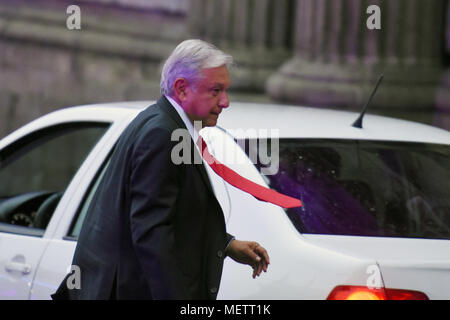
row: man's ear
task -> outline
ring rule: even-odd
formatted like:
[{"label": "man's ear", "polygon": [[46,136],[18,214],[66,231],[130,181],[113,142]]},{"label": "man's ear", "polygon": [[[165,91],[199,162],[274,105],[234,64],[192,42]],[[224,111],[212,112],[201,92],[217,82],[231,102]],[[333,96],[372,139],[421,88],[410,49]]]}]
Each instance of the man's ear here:
[{"label": "man's ear", "polygon": [[177,78],[174,83],[174,92],[175,98],[177,98],[181,102],[186,100],[189,88],[187,80],[183,78]]}]

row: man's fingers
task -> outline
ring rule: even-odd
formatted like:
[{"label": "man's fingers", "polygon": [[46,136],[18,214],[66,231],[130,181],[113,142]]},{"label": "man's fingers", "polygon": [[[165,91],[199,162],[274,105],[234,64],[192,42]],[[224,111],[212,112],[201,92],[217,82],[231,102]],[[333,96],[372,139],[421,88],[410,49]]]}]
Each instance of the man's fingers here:
[{"label": "man's fingers", "polygon": [[256,253],[252,251],[251,253],[252,257],[253,263],[251,264],[253,268],[253,278],[255,278],[260,275],[263,261],[262,261],[261,257],[256,254]]},{"label": "man's fingers", "polygon": [[270,262],[269,257],[266,250],[256,242],[246,242],[247,249],[246,247],[245,254],[248,260],[246,263],[252,266],[253,270],[252,276],[254,279],[261,274],[262,271],[267,272],[268,265]]},{"label": "man's fingers", "polygon": [[263,257],[267,264],[270,264],[270,260],[266,250],[261,246],[259,246],[259,245],[255,247],[255,250],[260,257]]},{"label": "man's fingers", "polygon": [[263,269],[263,263],[260,263],[257,268],[257,274],[259,277]]},{"label": "man's fingers", "polygon": [[251,248],[250,246],[248,254],[249,254],[249,255],[252,259],[254,261],[253,265],[254,265],[258,264],[261,260],[261,258],[257,252],[256,248]]},{"label": "man's fingers", "polygon": [[254,265],[253,268],[253,277],[255,280],[256,276],[259,276],[259,272],[258,270],[259,266],[258,265]]},{"label": "man's fingers", "polygon": [[261,246],[259,244],[255,243],[254,251],[257,255],[258,257],[257,259],[255,258],[258,264],[261,264],[261,270],[264,270],[264,272],[267,272],[268,264],[270,264],[270,260],[266,250]]},{"label": "man's fingers", "polygon": [[262,271],[262,264],[260,263],[254,266],[253,267],[253,278],[256,278],[256,276],[260,276],[260,275]]}]

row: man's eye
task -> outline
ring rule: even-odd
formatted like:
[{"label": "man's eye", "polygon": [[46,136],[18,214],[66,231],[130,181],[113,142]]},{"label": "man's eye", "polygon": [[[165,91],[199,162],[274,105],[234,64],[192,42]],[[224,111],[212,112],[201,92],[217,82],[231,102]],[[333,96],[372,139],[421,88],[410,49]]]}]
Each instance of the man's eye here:
[{"label": "man's eye", "polygon": [[214,95],[218,95],[220,93],[221,89],[219,88],[214,88],[211,90]]}]

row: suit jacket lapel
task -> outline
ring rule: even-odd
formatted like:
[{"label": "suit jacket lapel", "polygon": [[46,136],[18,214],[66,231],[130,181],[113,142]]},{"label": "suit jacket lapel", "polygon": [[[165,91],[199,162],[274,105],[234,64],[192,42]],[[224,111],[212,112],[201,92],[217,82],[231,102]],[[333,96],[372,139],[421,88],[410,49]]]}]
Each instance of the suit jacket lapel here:
[{"label": "suit jacket lapel", "polygon": [[[157,101],[157,105],[159,105],[163,111],[167,114],[177,123],[179,127],[187,130],[187,128],[177,111],[175,109],[166,98],[167,97],[163,96]],[[207,173],[205,168],[203,164],[199,165],[193,164],[192,165],[197,168],[208,190],[214,195],[214,193]],[[198,151],[191,138],[190,140],[191,148],[196,155],[202,159],[202,157]]]}]

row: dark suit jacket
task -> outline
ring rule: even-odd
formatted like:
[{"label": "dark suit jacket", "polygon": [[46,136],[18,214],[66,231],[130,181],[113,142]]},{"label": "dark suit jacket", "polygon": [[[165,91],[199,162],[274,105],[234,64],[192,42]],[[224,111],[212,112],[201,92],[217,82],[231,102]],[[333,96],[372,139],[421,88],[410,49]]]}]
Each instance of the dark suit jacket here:
[{"label": "dark suit jacket", "polygon": [[[53,299],[216,299],[221,277],[225,248],[231,236],[226,233],[223,212],[214,194],[204,164],[174,164],[171,159],[172,148],[181,141],[171,141],[172,132],[178,128],[186,128],[179,115],[166,98],[162,96],[157,103],[140,113],[131,123],[119,139],[109,166],[88,210],[78,241],[72,265],[79,265],[81,273],[81,289],[68,289],[64,278]],[[182,140],[190,144],[191,158],[196,150],[190,138]]]}]

